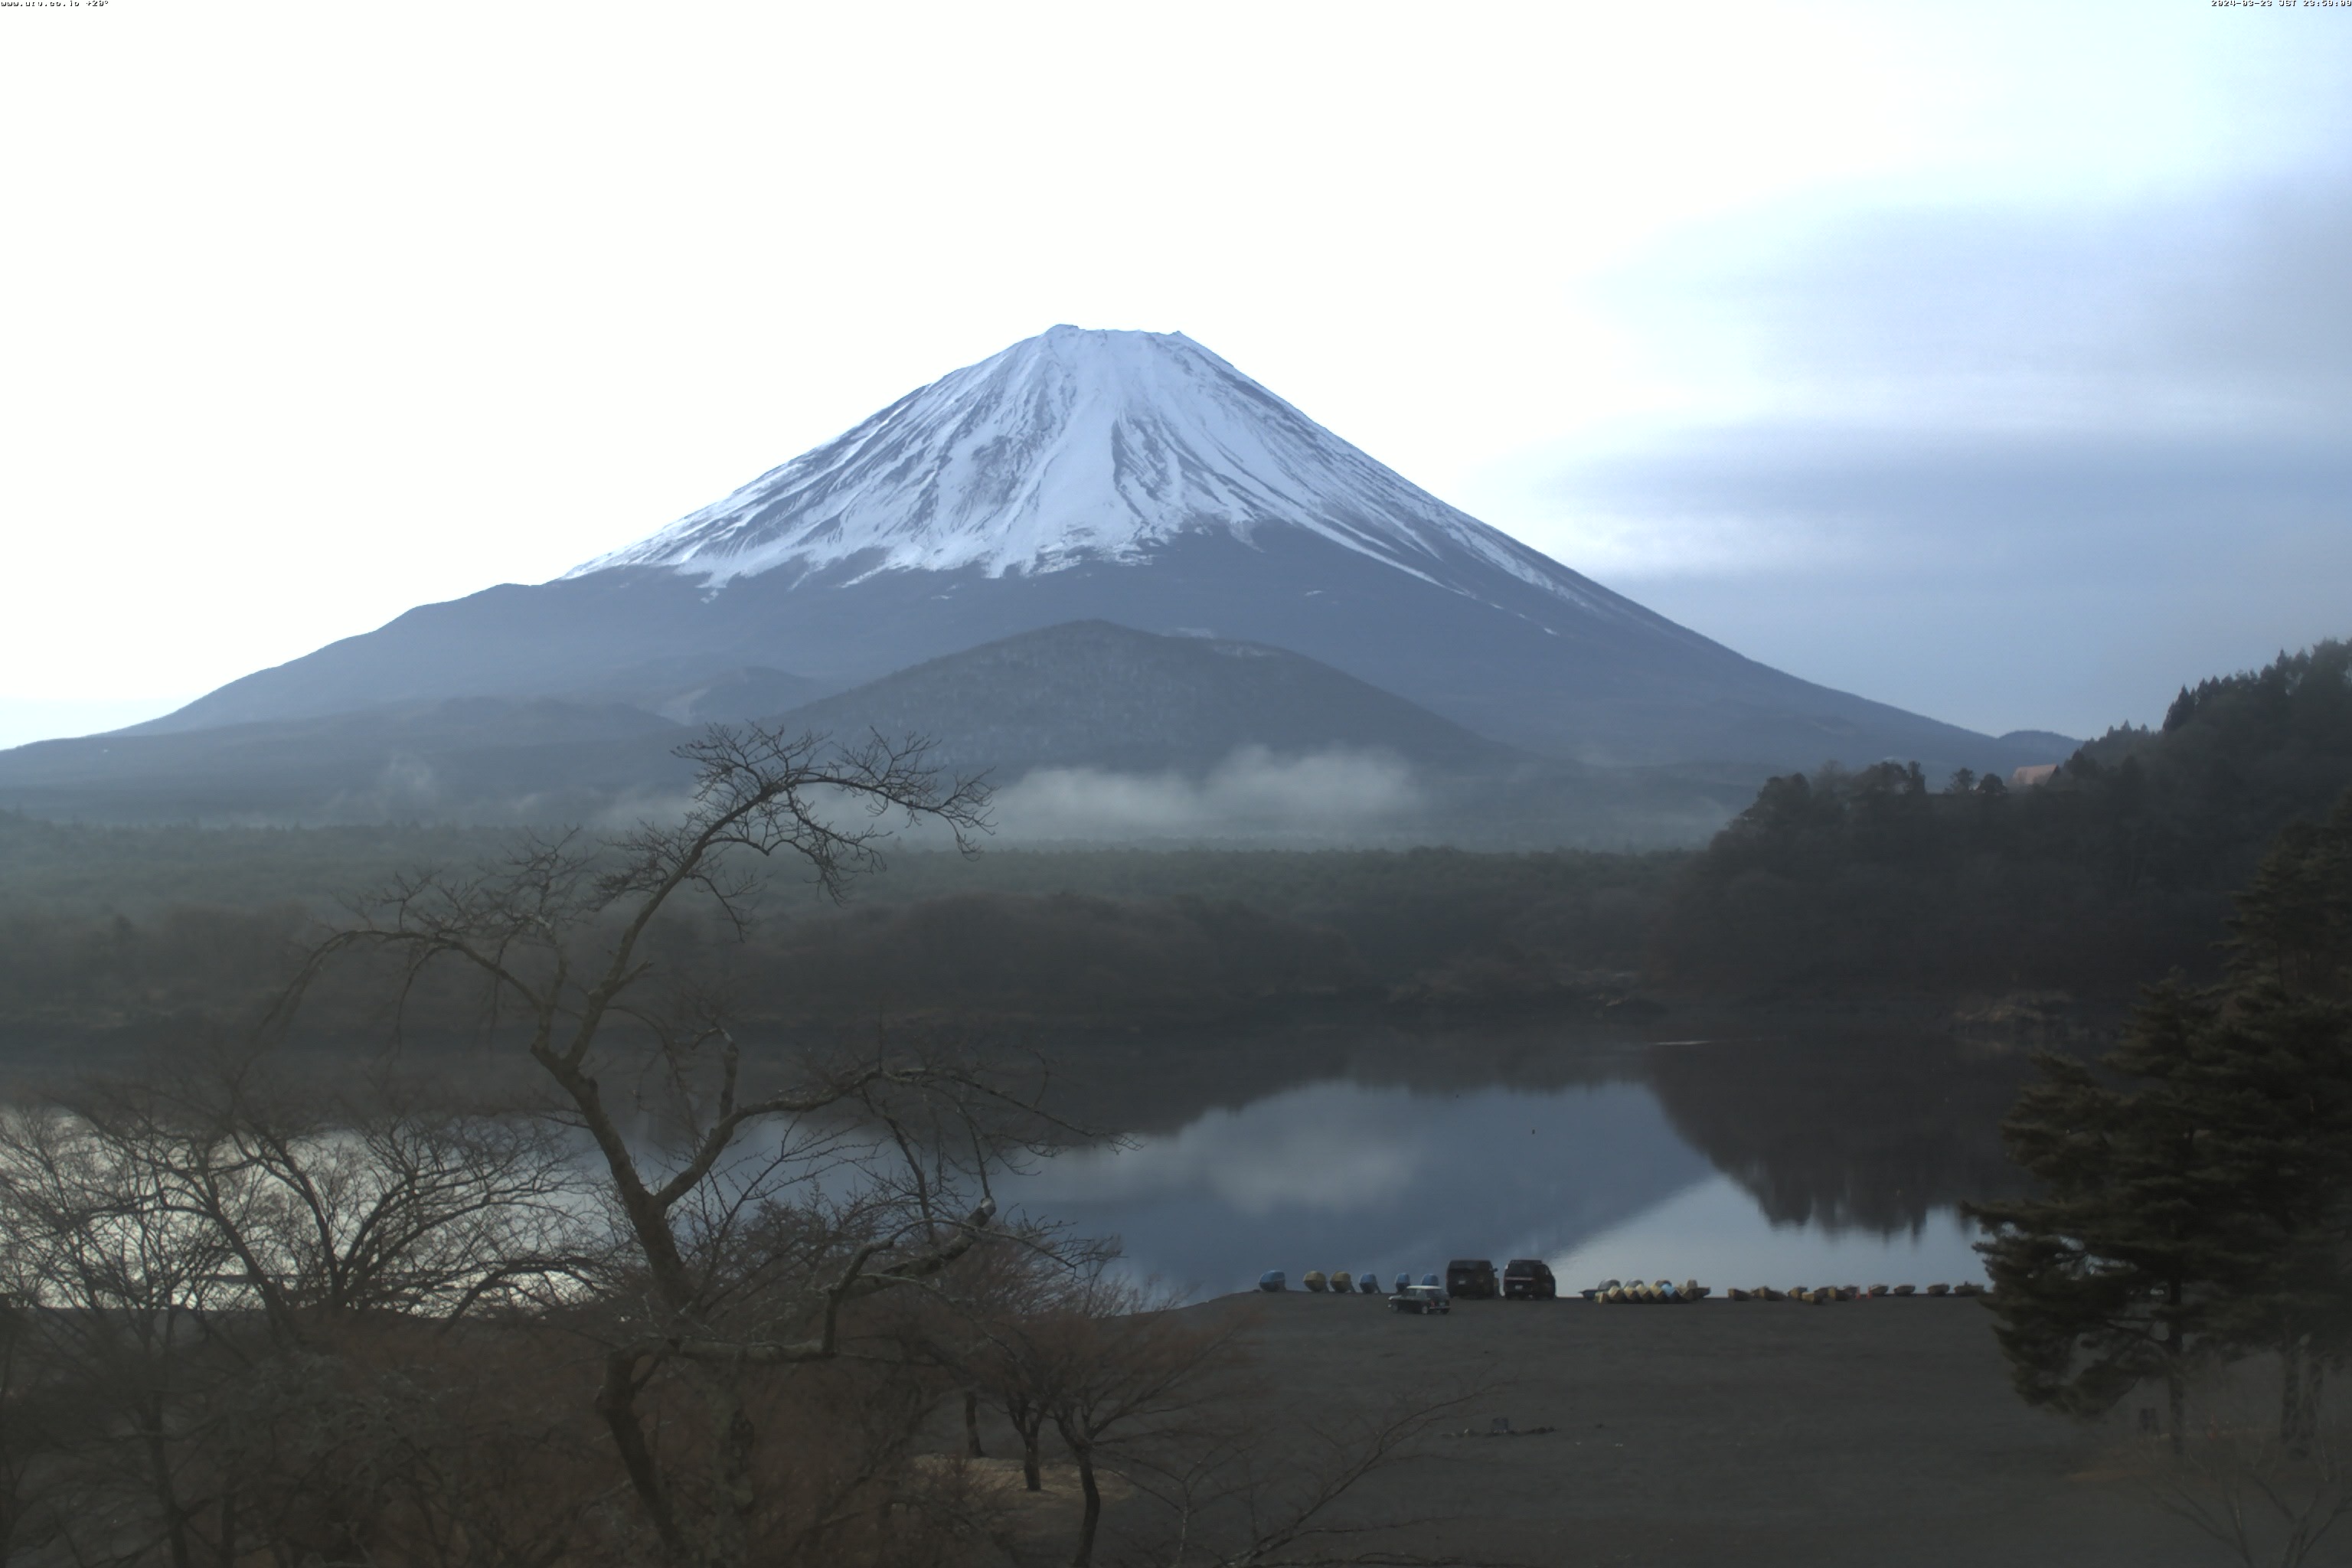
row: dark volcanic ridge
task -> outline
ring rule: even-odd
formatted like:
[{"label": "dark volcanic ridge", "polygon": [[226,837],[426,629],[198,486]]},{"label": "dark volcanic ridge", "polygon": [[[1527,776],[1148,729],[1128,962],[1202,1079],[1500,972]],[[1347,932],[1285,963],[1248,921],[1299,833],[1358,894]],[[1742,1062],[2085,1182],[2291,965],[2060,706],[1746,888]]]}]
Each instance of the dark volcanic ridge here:
[{"label": "dark volcanic ridge", "polygon": [[1409,701],[1316,660],[1269,645],[1205,637],[1159,636],[1095,619],[1025,632],[925,663],[792,710],[786,724],[834,733],[936,736],[940,760],[1013,776],[1038,767],[1092,767],[1108,771],[1203,773],[1245,746],[1295,753],[1345,750],[1386,753],[1435,773],[1490,776],[1541,765],[1533,755],[1493,742]]},{"label": "dark volcanic ridge", "polygon": [[[990,775],[1006,835],[1025,842],[1224,838],[1245,842],[1678,843],[1709,829],[1744,797],[1746,780],[1596,772],[1507,748],[1332,668],[1279,648],[1223,639],[1157,636],[1098,621],[1029,631],[778,712],[756,700],[761,692],[797,693],[814,683],[772,670],[710,681],[689,691],[733,695],[713,717],[841,738],[929,736],[940,767]],[[675,750],[701,729],[628,704],[477,697],[394,705],[348,714],[43,742],[0,754],[0,805],[85,820],[257,823],[608,821],[675,807],[690,780]]]}]

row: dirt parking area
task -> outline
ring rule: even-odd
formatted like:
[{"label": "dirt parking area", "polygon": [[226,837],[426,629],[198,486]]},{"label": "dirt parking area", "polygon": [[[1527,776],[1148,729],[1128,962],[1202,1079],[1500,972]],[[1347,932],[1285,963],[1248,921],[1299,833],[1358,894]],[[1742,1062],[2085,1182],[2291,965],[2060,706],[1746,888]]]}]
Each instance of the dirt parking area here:
[{"label": "dirt parking area", "polygon": [[[1831,1305],[1709,1300],[1676,1307],[1461,1300],[1448,1317],[1401,1317],[1378,1298],[1291,1294],[1229,1297],[1187,1311],[1248,1315],[1254,1394],[1270,1413],[1314,1410],[1329,1417],[1475,1387],[1462,1426],[1479,1435],[1436,1439],[1430,1458],[1385,1474],[1364,1506],[1456,1521],[1392,1541],[1397,1550],[1531,1563],[1628,1563],[1705,1559],[1756,1565],[1874,1563],[2159,1568],[2228,1561],[2214,1545],[2166,1517],[2126,1479],[2119,1458],[2136,1407],[2093,1429],[2025,1407],[2011,1390],[1987,1310],[1968,1300],[1869,1300]],[[1483,1436],[1499,1416],[1521,1436]]]}]

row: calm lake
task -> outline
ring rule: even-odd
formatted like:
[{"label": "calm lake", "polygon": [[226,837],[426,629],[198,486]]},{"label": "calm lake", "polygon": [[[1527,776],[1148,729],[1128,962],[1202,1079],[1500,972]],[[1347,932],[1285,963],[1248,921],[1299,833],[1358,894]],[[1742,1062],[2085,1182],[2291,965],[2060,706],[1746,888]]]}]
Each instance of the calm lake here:
[{"label": "calm lake", "polygon": [[1306,1271],[1441,1272],[1451,1257],[1539,1258],[1552,1265],[1563,1293],[1609,1279],[1696,1279],[1716,1288],[1956,1281],[1983,1276],[1958,1202],[2007,1189],[1996,1124],[2021,1076],[2015,1059],[1987,1059],[1958,1047],[1844,1040],[1790,1046],[1647,1047],[1577,1083],[1438,1085],[1370,1081],[1354,1073],[1274,1089],[1241,1104],[1206,1108],[1117,1149],[1083,1150],[1048,1162],[1005,1194],[1033,1213],[1068,1221],[1082,1234],[1121,1237],[1130,1271],[1195,1297],[1250,1288],[1267,1268],[1285,1269],[1295,1289]]}]

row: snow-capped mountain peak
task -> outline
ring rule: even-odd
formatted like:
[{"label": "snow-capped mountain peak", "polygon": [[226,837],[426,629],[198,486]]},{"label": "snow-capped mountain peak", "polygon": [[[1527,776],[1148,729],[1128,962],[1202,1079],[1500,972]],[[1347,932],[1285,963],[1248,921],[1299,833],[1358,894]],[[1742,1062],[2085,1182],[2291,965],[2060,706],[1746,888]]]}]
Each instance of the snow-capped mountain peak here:
[{"label": "snow-capped mountain peak", "polygon": [[[1591,764],[1807,765],[1899,755],[1985,769],[2047,760],[2050,751],[1978,737],[1769,669],[1599,585],[1415,488],[1185,336],[1057,327],[908,395],[851,430],[647,539],[541,585],[501,584],[449,603],[420,605],[380,628],[236,681],[142,729],[156,733],[347,715],[476,697],[666,706],[725,686],[726,701],[772,708],[793,691],[867,689],[952,660],[921,680],[953,704],[936,723],[960,744],[1001,748],[1093,727],[1091,764],[1118,770],[1163,766],[1138,738],[1193,731],[1282,749],[1329,731],[1296,716],[1319,699],[1285,675],[1248,689],[1293,695],[1270,706],[1222,681],[1161,680],[1163,659],[1134,651],[1174,633],[1286,650],[1511,747]],[[888,714],[836,714],[851,731]]]},{"label": "snow-capped mountain peak", "polygon": [[704,578],[710,587],[789,565],[797,574],[846,563],[856,577],[887,571],[982,569],[987,576],[1048,574],[1089,561],[1140,562],[1184,534],[1222,531],[1247,542],[1266,529],[1294,528],[1475,597],[1481,565],[1592,609],[1613,608],[1614,597],[1408,482],[1183,334],[1087,330],[1062,324],[910,394],[851,429],[635,544],[574,567],[571,578],[624,566],[657,566]]}]

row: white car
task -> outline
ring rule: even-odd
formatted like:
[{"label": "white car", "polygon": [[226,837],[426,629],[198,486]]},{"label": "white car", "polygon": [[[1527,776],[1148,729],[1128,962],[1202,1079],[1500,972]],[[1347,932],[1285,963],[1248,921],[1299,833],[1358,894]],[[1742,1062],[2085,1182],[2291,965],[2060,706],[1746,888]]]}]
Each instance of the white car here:
[{"label": "white car", "polygon": [[1388,1305],[1392,1311],[1421,1314],[1436,1313],[1444,1314],[1450,1313],[1450,1299],[1442,1286],[1428,1284],[1410,1285],[1388,1298]]}]

